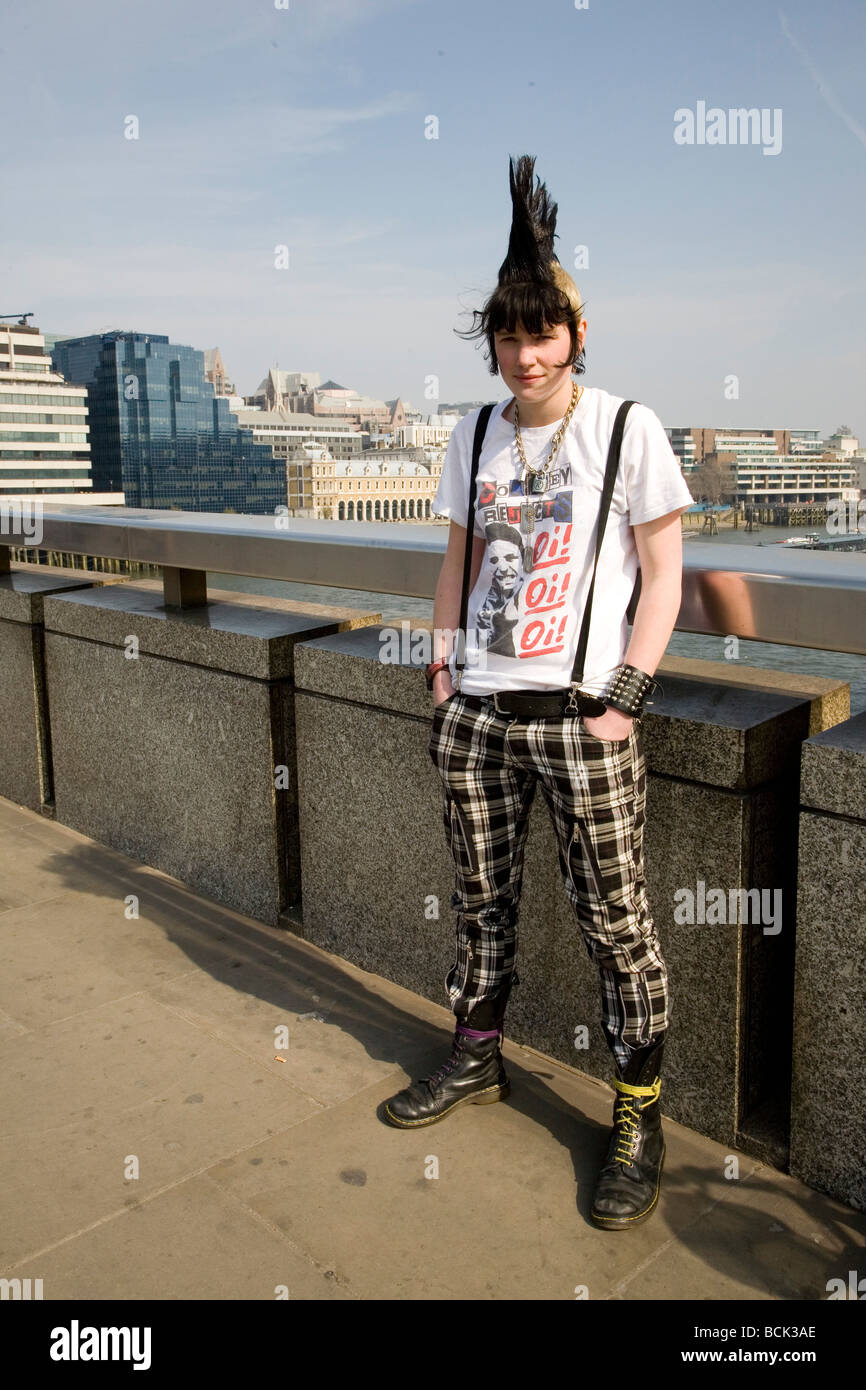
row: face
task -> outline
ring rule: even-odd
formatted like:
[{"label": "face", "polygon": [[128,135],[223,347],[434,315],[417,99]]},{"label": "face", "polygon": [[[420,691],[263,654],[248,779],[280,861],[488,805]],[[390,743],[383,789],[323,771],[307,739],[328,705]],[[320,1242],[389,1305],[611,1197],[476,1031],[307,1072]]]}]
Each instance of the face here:
[{"label": "face", "polygon": [[512,592],[516,584],[520,572],[521,556],[519,549],[511,542],[501,540],[490,543],[489,556],[494,578],[503,593],[508,594]]},{"label": "face", "polygon": [[[571,378],[571,341],[567,324],[561,324],[546,330],[544,334],[535,336],[529,334],[519,323],[513,332],[496,332],[494,339],[500,372],[507,387],[519,401],[541,402],[561,391]],[[587,325],[585,318],[578,324],[578,344],[583,347]],[[567,363],[563,368],[556,365],[563,362]]]}]

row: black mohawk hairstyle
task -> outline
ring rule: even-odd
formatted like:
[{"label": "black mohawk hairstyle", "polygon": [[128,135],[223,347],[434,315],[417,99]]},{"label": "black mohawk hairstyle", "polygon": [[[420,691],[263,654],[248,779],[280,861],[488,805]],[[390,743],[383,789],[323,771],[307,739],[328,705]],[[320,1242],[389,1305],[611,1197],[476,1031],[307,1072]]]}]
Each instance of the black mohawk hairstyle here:
[{"label": "black mohawk hairstyle", "polygon": [[499,269],[498,280],[500,285],[525,281],[548,281],[552,279],[550,262],[555,259],[554,244],[558,205],[552,201],[544,183],[540,181],[534,186],[535,157],[524,155],[518,158],[516,168],[513,158],[509,158],[509,175],[512,204],[512,222],[507,253]]},{"label": "black mohawk hairstyle", "polygon": [[512,333],[519,322],[533,335],[543,334],[552,326],[564,323],[569,327],[572,370],[577,376],[585,371],[584,351],[579,342],[578,322],[584,317],[584,304],[577,286],[554,252],[558,206],[552,201],[544,183],[535,180],[535,157],[524,154],[516,160],[509,156],[509,176],[512,204],[512,220],[507,254],[499,269],[497,287],[488,297],[482,309],[473,311],[473,326],[467,330],[454,330],[461,336],[486,339],[488,364],[492,376],[499,372],[495,334],[503,330]]}]

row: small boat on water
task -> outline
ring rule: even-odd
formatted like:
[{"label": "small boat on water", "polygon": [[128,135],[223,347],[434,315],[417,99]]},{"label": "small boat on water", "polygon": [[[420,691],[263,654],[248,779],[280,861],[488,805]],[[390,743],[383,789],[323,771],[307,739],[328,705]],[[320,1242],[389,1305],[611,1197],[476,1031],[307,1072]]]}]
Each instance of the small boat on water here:
[{"label": "small boat on water", "polygon": [[820,541],[822,538],[821,533],[815,532],[809,532],[802,536],[797,536],[791,537],[775,542],[775,544],[791,547],[811,547],[815,541]]}]

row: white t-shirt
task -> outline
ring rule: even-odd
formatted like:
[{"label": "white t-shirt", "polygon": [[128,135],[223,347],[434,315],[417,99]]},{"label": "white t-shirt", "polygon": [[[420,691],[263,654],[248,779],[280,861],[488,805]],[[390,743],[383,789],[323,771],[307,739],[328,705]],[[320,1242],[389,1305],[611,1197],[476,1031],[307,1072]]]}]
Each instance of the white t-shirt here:
[{"label": "white t-shirt", "polygon": [[[483,562],[468,604],[466,659],[460,690],[469,695],[516,689],[562,689],[569,684],[592,571],[597,524],[608,450],[616,413],[623,399],[601,389],[585,387],[549,474],[548,490],[526,499],[520,481],[522,469],[512,424],[501,418],[511,396],[496,405],[488,422],[477,475],[475,533],[488,539]],[[632,526],[688,508],[694,501],[659,418],[650,408],[635,402],[626,419],[620,460],[596,577],[582,689],[601,695],[614,671],[625,660],[629,631],[626,615],[640,565]],[[461,418],[452,432],[432,512],[466,526],[473,439],[479,409]],[[529,465],[542,466],[561,420],[538,428],[520,428]],[[520,503],[539,502],[531,539],[520,532]],[[533,545],[533,566],[528,574],[523,568],[523,546]],[[452,678],[456,673],[456,655],[451,658]]]}]

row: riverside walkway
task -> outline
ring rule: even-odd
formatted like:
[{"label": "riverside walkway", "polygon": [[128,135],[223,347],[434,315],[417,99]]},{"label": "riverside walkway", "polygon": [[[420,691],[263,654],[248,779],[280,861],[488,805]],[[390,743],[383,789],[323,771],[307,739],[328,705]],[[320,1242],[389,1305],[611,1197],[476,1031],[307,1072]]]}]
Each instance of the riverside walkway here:
[{"label": "riverside walkway", "polygon": [[[198,896],[180,882],[0,797],[0,1163],[0,1278],[42,1280],[43,1299],[272,1300],[280,1287],[294,1300],[827,1300],[828,1282],[864,1269],[865,1215],[666,1119],[667,1155],[658,1210],[631,1233],[598,1232],[588,1221],[594,1179],[607,1142],[613,1094],[610,1088],[505,1038],[512,1097],[493,1107],[464,1107],[440,1124],[413,1134],[396,1131],[380,1118],[383,1100],[447,1056],[453,1020],[447,1010],[328,954],[286,930],[266,926]],[[443,923],[443,962],[451,944],[449,923]]]}]

